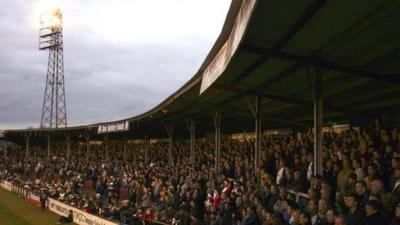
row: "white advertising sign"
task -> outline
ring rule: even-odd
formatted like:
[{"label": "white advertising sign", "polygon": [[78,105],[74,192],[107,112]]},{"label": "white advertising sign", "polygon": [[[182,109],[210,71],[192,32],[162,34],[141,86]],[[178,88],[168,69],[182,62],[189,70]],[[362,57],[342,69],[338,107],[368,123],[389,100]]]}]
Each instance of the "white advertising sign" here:
[{"label": "white advertising sign", "polygon": [[12,190],[12,184],[10,182],[6,181],[2,181],[0,184],[0,186],[6,190],[11,192]]},{"label": "white advertising sign", "polygon": [[82,211],[80,210],[74,210],[73,217],[73,222],[80,225],[117,225],[117,223],[112,222],[102,218],[96,216]]},{"label": "white advertising sign", "polygon": [[49,210],[61,216],[68,216],[69,211],[72,210],[73,212],[73,222],[79,225],[116,225],[118,224],[107,220],[88,213],[58,201],[50,198],[49,200],[48,198],[48,204]]},{"label": "white advertising sign", "polygon": [[68,205],[53,199],[49,198],[48,201],[48,206],[49,210],[55,213],[60,216],[63,216],[67,217],[70,210],[75,211],[76,209]]},{"label": "white advertising sign", "polygon": [[128,131],[129,129],[129,121],[124,121],[122,122],[108,123],[99,125],[98,128],[98,132],[99,134],[104,133],[117,132]]}]

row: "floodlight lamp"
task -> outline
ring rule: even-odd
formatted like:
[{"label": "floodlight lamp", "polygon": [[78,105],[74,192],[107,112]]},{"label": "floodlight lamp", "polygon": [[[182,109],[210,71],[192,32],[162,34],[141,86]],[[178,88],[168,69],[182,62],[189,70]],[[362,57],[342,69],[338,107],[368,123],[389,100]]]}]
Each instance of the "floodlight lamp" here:
[{"label": "floodlight lamp", "polygon": [[62,26],[62,16],[60,8],[56,9],[51,12],[47,13],[43,13],[40,18],[40,22],[41,28],[58,28]]}]

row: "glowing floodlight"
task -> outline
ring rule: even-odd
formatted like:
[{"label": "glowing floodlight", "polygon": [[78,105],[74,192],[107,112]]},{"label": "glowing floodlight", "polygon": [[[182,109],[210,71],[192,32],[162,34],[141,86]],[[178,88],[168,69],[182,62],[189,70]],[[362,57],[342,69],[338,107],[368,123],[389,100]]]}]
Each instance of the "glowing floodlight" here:
[{"label": "glowing floodlight", "polygon": [[58,48],[62,47],[62,15],[61,10],[58,8],[48,13],[43,13],[40,18],[39,42],[39,49],[41,50],[54,48]]},{"label": "glowing floodlight", "polygon": [[59,9],[55,9],[54,11],[47,13],[43,13],[40,18],[40,23],[41,29],[44,28],[54,28],[61,27],[62,25],[62,17],[61,10]]}]

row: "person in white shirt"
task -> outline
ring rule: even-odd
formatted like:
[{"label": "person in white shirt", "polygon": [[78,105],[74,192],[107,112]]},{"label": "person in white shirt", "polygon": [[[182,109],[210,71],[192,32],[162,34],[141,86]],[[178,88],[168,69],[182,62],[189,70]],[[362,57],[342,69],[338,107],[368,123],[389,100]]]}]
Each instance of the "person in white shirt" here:
[{"label": "person in white shirt", "polygon": [[278,165],[279,167],[279,169],[276,176],[276,184],[281,185],[281,181],[285,173],[286,168],[287,170],[286,163],[283,159],[279,159]]}]

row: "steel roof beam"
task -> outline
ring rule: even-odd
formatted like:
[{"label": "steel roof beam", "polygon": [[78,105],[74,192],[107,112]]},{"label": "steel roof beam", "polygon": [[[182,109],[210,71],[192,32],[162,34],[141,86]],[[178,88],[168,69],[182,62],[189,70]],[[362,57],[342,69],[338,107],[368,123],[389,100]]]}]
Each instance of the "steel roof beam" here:
[{"label": "steel roof beam", "polygon": [[[288,30],[283,36],[282,38],[275,43],[274,47],[275,49],[279,49],[281,48],[297,34],[311,19],[322,7],[327,1],[328,0],[316,0],[307,7],[304,12],[300,17]],[[232,81],[233,85],[238,83],[244,79],[249,75],[257,68],[267,61],[269,58],[269,56],[265,55],[256,60],[252,65],[251,64],[248,68]]]},{"label": "steel roof beam", "polygon": [[[240,86],[234,85],[230,85],[218,84],[218,83],[212,86],[215,88],[222,89],[227,91],[238,92],[245,94],[264,97],[267,98],[274,100],[292,104],[299,105],[305,107],[313,107],[313,101],[309,100],[305,100],[297,99],[290,97],[282,96],[269,93],[259,90],[250,90]],[[332,111],[344,113],[352,115],[354,114],[356,115],[360,114],[355,111],[347,109],[340,108],[331,104],[332,103],[326,102],[325,103],[325,109]]]},{"label": "steel roof beam", "polygon": [[400,74],[387,74],[368,70],[362,67],[349,65],[340,64],[332,62],[327,61],[313,57],[309,57],[291,53],[285,52],[272,48],[266,48],[249,44],[243,44],[241,47],[242,50],[253,53],[260,54],[264,56],[273,57],[281,59],[295,62],[306,65],[312,65],[314,66],[319,65],[323,69],[324,69],[351,74],[356,76],[369,78],[379,80],[385,81],[389,82],[400,83]]},{"label": "steel roof beam", "polygon": [[242,86],[236,85],[229,85],[217,83],[213,85],[214,88],[234,92],[239,92],[243,94],[245,94],[264,97],[271,99],[294,104],[305,106],[313,106],[313,105],[312,101],[308,101],[304,100],[296,99],[289,97],[272,94],[264,91],[252,89],[249,89]]}]

